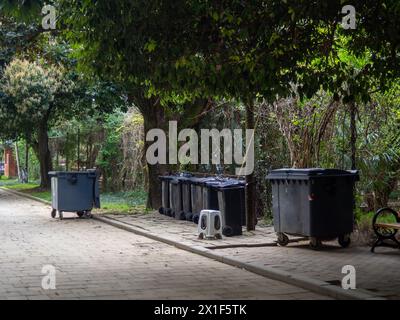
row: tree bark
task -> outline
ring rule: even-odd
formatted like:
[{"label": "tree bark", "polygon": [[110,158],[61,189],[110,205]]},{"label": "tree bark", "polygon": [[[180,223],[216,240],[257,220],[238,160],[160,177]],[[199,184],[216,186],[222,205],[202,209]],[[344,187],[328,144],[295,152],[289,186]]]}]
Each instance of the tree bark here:
[{"label": "tree bark", "polygon": [[[158,97],[149,98],[140,90],[135,90],[129,94],[129,100],[138,108],[142,115],[144,120],[144,129],[145,135],[150,130],[154,128],[159,128],[167,132],[168,121],[165,116],[164,110],[160,104]],[[157,209],[162,206],[161,193],[161,185],[158,177],[169,172],[169,165],[156,163],[158,164],[150,165],[146,160],[147,166],[147,200],[146,207],[150,209]],[[145,138],[145,152],[152,143],[153,142],[147,142]]]},{"label": "tree bark", "polygon": [[356,164],[356,144],[357,140],[356,125],[356,106],[354,101],[350,103],[350,139],[351,159],[351,168],[352,170],[356,170],[357,165]]},{"label": "tree bark", "polygon": [[[132,101],[142,114],[144,121],[144,131],[146,136],[148,131],[154,128],[162,129],[168,136],[168,121],[173,120],[178,121],[179,128],[183,126],[189,128],[193,127],[200,121],[202,113],[210,108],[213,103],[209,100],[205,100],[201,99],[185,106],[183,113],[167,115],[158,97],[148,98],[141,89],[130,91],[128,98],[131,103]],[[161,194],[161,185],[158,177],[161,175],[167,174],[177,167],[176,165],[166,164],[157,164],[151,165],[147,163],[147,189],[148,193],[147,202],[147,208],[157,209],[162,205]],[[145,152],[152,143],[153,142],[145,142]],[[168,158],[168,147],[167,149],[167,160]]]},{"label": "tree bark", "polygon": [[19,151],[18,144],[19,143],[15,142],[15,151],[16,161],[17,169],[18,179],[21,183],[22,181],[21,169],[20,165],[19,156]]},{"label": "tree bark", "polygon": [[[146,160],[147,164],[148,181],[148,187],[147,208],[157,209],[162,206],[162,201],[161,186],[159,178],[160,175],[168,174],[170,166],[166,164],[158,164],[150,165]],[[158,108],[149,108],[142,114],[144,119],[144,129],[145,133],[154,128],[159,128],[165,130],[165,126],[167,122],[165,118],[164,112],[162,107],[158,105]],[[151,142],[145,141],[145,151],[153,143]]]},{"label": "tree bark", "polygon": [[37,156],[40,164],[40,173],[41,181],[40,186],[42,189],[46,189],[50,188],[50,180],[48,174],[48,172],[52,170],[52,164],[48,141],[49,142],[47,127],[47,122],[46,122],[39,125],[38,135],[38,139],[36,149]]},{"label": "tree bark", "polygon": [[[252,173],[246,176],[246,221],[247,231],[255,230],[256,221],[257,217],[256,218],[255,203],[255,183],[254,174]],[[246,129],[254,129],[255,124],[254,121],[254,109],[253,102],[251,101],[246,104]]]}]

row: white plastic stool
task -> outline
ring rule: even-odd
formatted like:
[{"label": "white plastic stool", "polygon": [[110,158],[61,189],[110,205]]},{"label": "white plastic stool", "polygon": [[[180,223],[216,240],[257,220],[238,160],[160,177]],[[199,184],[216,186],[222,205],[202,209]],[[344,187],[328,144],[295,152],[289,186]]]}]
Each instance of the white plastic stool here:
[{"label": "white plastic stool", "polygon": [[222,222],[221,215],[220,211],[212,210],[201,210],[199,219],[198,226],[199,239],[222,239]]}]

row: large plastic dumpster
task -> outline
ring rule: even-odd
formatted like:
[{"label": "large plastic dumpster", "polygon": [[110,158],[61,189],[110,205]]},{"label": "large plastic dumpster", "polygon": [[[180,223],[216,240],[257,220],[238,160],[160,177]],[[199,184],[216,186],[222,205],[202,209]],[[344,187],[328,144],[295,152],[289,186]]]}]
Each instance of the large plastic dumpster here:
[{"label": "large plastic dumpster", "polygon": [[99,208],[100,204],[98,177],[96,170],[92,169],[93,170],[79,171],[53,171],[48,173],[51,178],[52,202],[52,210],[51,215],[54,219],[58,210],[59,218],[63,220],[63,212],[76,212],[79,217],[85,216],[90,217],[92,208],[94,207]]},{"label": "large plastic dumpster", "polygon": [[169,185],[170,181],[175,177],[172,175],[166,175],[162,176],[158,176],[161,182],[162,200],[162,205],[159,209],[159,213],[162,214],[166,215],[171,216],[171,208],[169,190],[170,189]]},{"label": "large plastic dumpster", "polygon": [[245,182],[238,180],[230,179],[226,181],[222,181],[218,184],[214,183],[212,186],[217,192],[219,211],[221,212],[222,222],[222,234],[226,236],[233,236],[242,234],[242,226],[245,221]]},{"label": "large plastic dumpster", "polygon": [[310,168],[312,169],[280,169],[271,171],[266,178],[272,182],[274,228],[278,236],[278,244],[287,245],[289,240],[286,234],[310,237],[310,244],[312,248],[319,248],[322,240],[330,240],[337,237],[340,245],[346,248],[350,243],[350,235],[353,231],[354,217],[353,213],[354,201],[353,191],[355,183],[359,178],[358,172],[333,169]]}]

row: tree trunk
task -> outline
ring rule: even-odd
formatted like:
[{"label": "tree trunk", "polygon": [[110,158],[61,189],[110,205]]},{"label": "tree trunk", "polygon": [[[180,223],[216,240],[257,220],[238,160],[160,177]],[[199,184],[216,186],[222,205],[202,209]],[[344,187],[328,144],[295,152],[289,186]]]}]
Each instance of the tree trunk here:
[{"label": "tree trunk", "polygon": [[[165,116],[163,107],[159,104],[159,100],[157,97],[147,98],[142,90],[136,90],[129,95],[129,100],[135,104],[143,116],[144,122],[144,131],[146,136],[148,131],[154,128],[162,129],[167,132],[168,121]],[[146,160],[147,166],[147,200],[146,207],[150,209],[158,209],[162,204],[161,186],[158,176],[168,173],[169,165],[156,163],[158,164],[150,165]],[[145,152],[152,143],[151,141],[147,142],[145,138]]]},{"label": "tree trunk", "polygon": [[351,168],[352,170],[356,170],[357,165],[356,164],[356,144],[357,140],[356,127],[356,107],[355,102],[351,102],[350,105],[350,139],[351,159]]},{"label": "tree trunk", "polygon": [[37,147],[35,148],[40,165],[40,172],[41,182],[40,187],[44,189],[50,188],[50,180],[48,174],[48,172],[52,170],[52,164],[48,141],[47,123],[39,125],[38,138]]},{"label": "tree trunk", "polygon": [[15,142],[15,150],[16,160],[17,170],[18,178],[19,182],[23,182],[22,180],[21,169],[19,159],[19,151],[18,144],[19,143]]},{"label": "tree trunk", "polygon": [[[255,226],[257,217],[256,218],[255,203],[255,183],[254,174],[252,173],[246,176],[246,221],[247,231],[255,230]],[[254,129],[254,107],[252,101],[246,104],[246,129]]]},{"label": "tree trunk", "polygon": [[[162,204],[161,186],[159,178],[160,174],[161,175],[167,174],[169,170],[169,165],[156,163],[158,164],[150,165],[146,160],[147,164],[148,182],[148,187],[147,208],[158,209]],[[150,130],[154,128],[158,128],[162,129],[166,132],[168,132],[165,126],[169,123],[165,117],[164,110],[161,106],[152,104],[144,108],[140,108],[144,119],[144,130],[145,134]],[[145,151],[153,142],[149,142],[145,141]]]},{"label": "tree trunk", "polygon": [[[206,110],[210,108],[213,103],[209,100],[203,100],[201,99],[185,106],[184,110],[181,114],[167,115],[163,107],[160,103],[160,99],[157,97],[148,98],[145,93],[140,88],[131,92],[128,97],[130,102],[133,102],[136,107],[138,108],[144,119],[144,131],[146,136],[148,131],[154,128],[162,129],[168,136],[168,120],[177,120],[180,127],[185,127],[190,128],[195,126],[201,119],[200,115]],[[161,175],[168,174],[177,165],[163,164],[157,164],[151,165],[147,163],[147,189],[148,193],[147,202],[147,208],[157,209],[162,205],[161,194],[161,185],[158,177]],[[145,151],[153,142],[145,142]],[[168,147],[167,150],[167,162],[169,158],[168,155]]]}]

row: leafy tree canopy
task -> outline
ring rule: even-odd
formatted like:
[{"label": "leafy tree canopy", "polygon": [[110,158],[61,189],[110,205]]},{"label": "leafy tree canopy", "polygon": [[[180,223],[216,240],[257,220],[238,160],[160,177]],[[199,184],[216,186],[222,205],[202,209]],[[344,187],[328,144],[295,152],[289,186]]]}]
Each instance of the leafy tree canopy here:
[{"label": "leafy tree canopy", "polygon": [[[400,16],[397,1],[356,1],[352,3],[357,10],[357,30],[344,30],[341,25],[343,1],[253,1],[249,2],[237,1],[150,1],[136,0],[99,1],[93,6],[89,0],[61,1],[62,12],[68,12],[63,23],[70,29],[68,37],[84,44],[83,55],[85,63],[100,72],[129,82],[156,86],[154,91],[182,92],[197,96],[224,96],[242,99],[259,95],[268,96],[285,93],[291,82],[302,83],[302,92],[311,95],[322,86],[338,92],[346,79],[350,87],[349,72],[354,73],[354,68],[340,57],[343,48],[356,57],[363,57],[369,53],[369,62],[352,81],[353,91],[365,91],[368,87],[365,75],[378,78],[386,69],[384,80],[398,76],[398,42],[399,27],[396,22]],[[377,21],[381,21],[381,31],[376,31]]]}]

